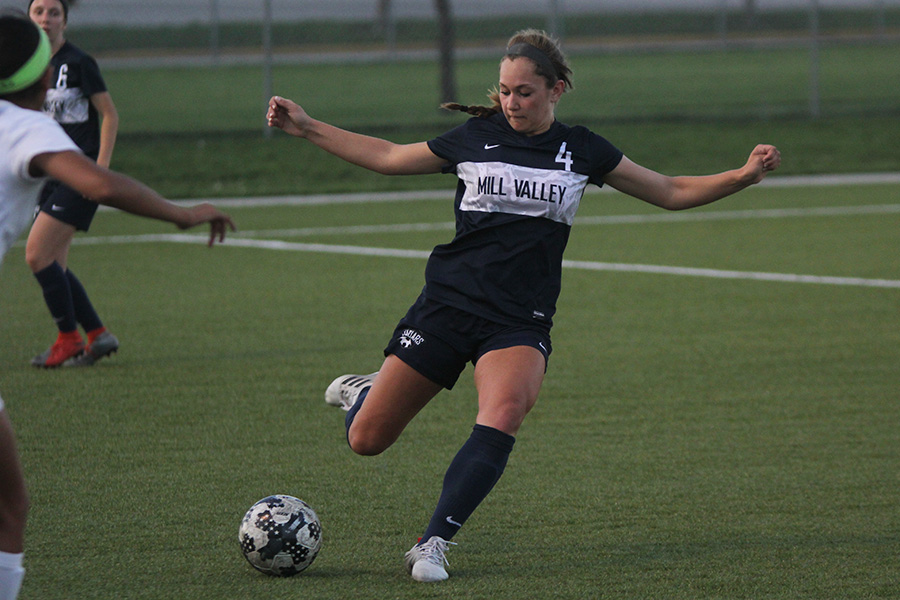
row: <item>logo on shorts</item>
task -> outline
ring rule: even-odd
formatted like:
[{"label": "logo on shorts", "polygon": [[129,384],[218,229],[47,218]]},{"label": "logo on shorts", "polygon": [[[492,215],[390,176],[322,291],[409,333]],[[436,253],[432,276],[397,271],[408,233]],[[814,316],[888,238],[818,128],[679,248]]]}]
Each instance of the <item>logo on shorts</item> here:
[{"label": "logo on shorts", "polygon": [[51,210],[55,212],[60,212],[65,210],[65,207],[56,204],[52,204],[51,206]]},{"label": "logo on shorts", "polygon": [[424,337],[416,331],[411,329],[407,329],[401,334],[400,343],[404,348],[410,348],[414,344],[417,346],[425,341]]}]

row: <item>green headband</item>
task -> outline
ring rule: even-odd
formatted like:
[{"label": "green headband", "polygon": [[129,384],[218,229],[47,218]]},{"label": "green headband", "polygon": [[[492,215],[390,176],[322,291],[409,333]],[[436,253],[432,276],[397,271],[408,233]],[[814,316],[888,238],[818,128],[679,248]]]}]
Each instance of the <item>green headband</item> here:
[{"label": "green headband", "polygon": [[7,78],[0,79],[0,96],[23,90],[37,82],[45,73],[51,57],[51,47],[50,42],[45,32],[36,26],[40,34],[38,46],[32,56],[12,75]]}]

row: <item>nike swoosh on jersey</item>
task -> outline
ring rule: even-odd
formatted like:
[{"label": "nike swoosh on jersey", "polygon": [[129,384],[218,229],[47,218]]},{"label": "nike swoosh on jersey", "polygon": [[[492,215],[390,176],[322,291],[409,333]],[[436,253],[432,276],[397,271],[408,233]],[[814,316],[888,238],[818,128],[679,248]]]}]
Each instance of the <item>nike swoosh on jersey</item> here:
[{"label": "nike swoosh on jersey", "polygon": [[494,145],[489,144],[485,144],[484,147],[485,150],[489,150],[497,148],[501,145],[499,144],[492,144]]}]

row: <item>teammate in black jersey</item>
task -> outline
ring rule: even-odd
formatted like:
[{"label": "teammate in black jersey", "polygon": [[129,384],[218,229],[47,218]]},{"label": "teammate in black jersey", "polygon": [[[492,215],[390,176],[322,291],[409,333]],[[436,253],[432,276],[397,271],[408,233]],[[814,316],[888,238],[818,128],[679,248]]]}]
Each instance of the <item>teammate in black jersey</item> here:
[{"label": "teammate in black jersey", "polygon": [[421,539],[406,555],[406,566],[417,581],[438,581],[447,578],[444,555],[450,540],[500,478],[524,418],[536,402],[551,351],[550,330],[559,290],[562,255],[583,190],[588,183],[605,184],[664,209],[679,210],[707,204],[759,182],[780,164],[780,154],[774,146],[757,145],[742,168],[702,177],[667,177],[633,163],[606,140],[582,127],[569,127],[555,121],[555,106],[571,84],[571,72],[556,41],[541,31],[528,30],[514,34],[500,63],[499,84],[490,107],[444,106],[477,115],[465,124],[431,141],[404,145],[345,131],[310,118],[298,104],[277,96],[271,99],[267,115],[269,125],[306,139],[344,160],[383,174],[454,173],[459,179],[455,203],[456,235],[450,243],[435,247],[426,266],[426,284],[419,298],[399,324],[385,351],[385,361],[377,374],[340,376],[326,389],[326,402],[346,409],[347,440],[354,451],[363,455],[376,455],[391,446],[414,416],[443,388],[451,388],[469,360],[473,363],[479,407],[473,432],[447,469],[439,502]]},{"label": "teammate in black jersey", "polygon": [[[59,330],[56,342],[46,351],[32,358],[32,365],[51,368],[66,365],[88,366],[117,350],[120,343],[104,326],[80,281],[68,266],[69,250],[76,231],[88,231],[98,206],[71,188],[57,181],[50,181],[41,193],[40,208],[26,243],[26,260],[42,290],[45,302]],[[53,54],[51,64],[54,70],[52,85],[45,100],[44,111],[53,117],[86,155],[103,167],[109,167],[118,127],[117,111],[94,59],[64,39],[68,15],[68,0],[30,0],[28,7],[29,16],[49,37]],[[80,323],[89,340],[86,347],[77,328]]]}]

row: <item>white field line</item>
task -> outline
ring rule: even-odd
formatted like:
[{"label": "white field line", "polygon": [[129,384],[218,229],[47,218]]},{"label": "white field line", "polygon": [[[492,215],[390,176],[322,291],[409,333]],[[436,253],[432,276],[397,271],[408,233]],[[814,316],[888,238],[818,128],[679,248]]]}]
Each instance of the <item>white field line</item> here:
[{"label": "white field line", "polygon": [[[900,289],[900,280],[854,278],[781,273],[754,272],[652,265],[563,260],[563,268],[597,271],[626,272],[743,280],[809,284]],[[226,242],[227,246],[283,251],[323,253],[400,258],[428,259],[430,251],[344,245],[314,244],[267,240],[233,238]],[[186,243],[195,244],[207,242],[207,236],[186,234],[159,234],[143,236],[116,236],[89,238],[81,238],[80,244],[151,243],[156,242]]]},{"label": "white field line", "polygon": [[762,209],[718,211],[691,211],[670,213],[657,213],[642,215],[629,215],[586,217],[576,220],[576,224],[598,225],[619,224],[634,224],[664,222],[691,222],[750,219],[777,219],[803,217],[819,217],[894,214],[900,214],[900,204],[887,204],[885,205],[841,206],[808,208]]},{"label": "white field line", "polygon": [[[397,233],[454,230],[453,222],[335,227],[319,227],[237,232],[225,244],[229,246],[273,250],[426,259],[431,251],[397,249],[344,245],[298,243],[275,240],[248,239],[261,236],[302,237],[321,235],[341,235],[348,236],[371,233]],[[586,217],[576,219],[576,225],[604,225],[752,219],[767,219],[892,214],[900,214],[900,204],[781,209],[758,209],[723,211],[703,211]],[[900,280],[856,278],[692,268],[665,266],[564,260],[564,268],[598,271],[628,272],[776,282],[900,289]],[[263,198],[211,199],[221,206],[256,206],[305,205],[391,201],[408,201],[449,198],[447,190],[366,194],[356,194]],[[900,173],[830,176],[770,178],[761,184],[775,187],[853,185],[900,183]],[[77,237],[73,243],[80,245],[146,243],[207,243],[208,237],[201,234],[154,234],[133,236]],[[192,205],[202,200],[182,202]]]},{"label": "white field line", "polygon": [[[204,202],[210,202],[223,207],[240,207],[308,205],[429,200],[440,200],[451,201],[455,192],[455,186],[449,186],[445,189],[435,190],[311,195],[292,195],[269,197],[218,198],[179,200],[178,203],[188,205]],[[768,176],[757,188],[772,187],[778,188],[791,187],[828,187],[846,185],[900,184],[900,172],[894,173],[875,173],[797,176]],[[618,193],[607,185],[602,188],[590,185],[585,193],[586,195]],[[109,208],[101,206],[101,211]]]},{"label": "white field line", "polygon": [[[575,226],[658,223],[673,222],[692,222],[753,219],[770,219],[891,214],[900,214],[900,204],[781,209],[757,209],[722,211],[694,211],[584,217],[576,218]],[[240,231],[233,235],[240,237],[304,237],[322,235],[349,235],[379,233],[400,233],[454,230],[455,226],[453,222],[446,222],[318,227]]]},{"label": "white field line", "polygon": [[453,222],[448,222],[366,225],[296,228],[269,230],[260,230],[238,231],[233,235],[240,238],[267,237],[306,237],[324,235],[337,235],[348,236],[365,234],[422,232],[435,231],[452,231],[456,228]]},{"label": "white field line", "polygon": [[563,262],[563,267],[587,270],[630,272],[728,279],[828,285],[900,289],[900,280],[873,279],[846,277],[819,276],[795,274],[739,271],[650,265],[573,261],[567,260]]}]

